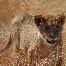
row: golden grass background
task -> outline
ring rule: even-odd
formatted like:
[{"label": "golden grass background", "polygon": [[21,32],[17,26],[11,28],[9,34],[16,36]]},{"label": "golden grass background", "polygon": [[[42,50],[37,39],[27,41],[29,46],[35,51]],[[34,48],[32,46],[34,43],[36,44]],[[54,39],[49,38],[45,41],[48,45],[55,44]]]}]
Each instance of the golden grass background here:
[{"label": "golden grass background", "polygon": [[[57,16],[59,14],[64,13],[66,16],[66,0],[0,0],[0,22],[2,22],[7,23],[5,24],[9,26],[11,21],[16,14],[24,13],[35,14],[42,14],[43,16],[48,15],[52,15]],[[66,20],[65,22],[62,34],[63,44],[63,52],[66,57]],[[0,57],[1,57],[0,60],[1,60],[5,63],[8,63],[4,61],[7,61],[2,59],[5,59],[3,58],[6,57],[10,58],[12,54],[11,50],[13,49],[9,48],[6,52],[3,52],[6,54],[2,54],[4,57],[1,56]],[[10,66],[6,64],[5,64],[5,66]],[[65,63],[66,65],[66,60]]]}]

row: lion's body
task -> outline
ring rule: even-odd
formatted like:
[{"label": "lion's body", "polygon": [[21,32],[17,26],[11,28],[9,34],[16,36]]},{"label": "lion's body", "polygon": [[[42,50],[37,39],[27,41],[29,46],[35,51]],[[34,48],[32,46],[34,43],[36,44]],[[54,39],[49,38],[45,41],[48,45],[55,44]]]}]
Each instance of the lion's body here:
[{"label": "lion's body", "polygon": [[[16,60],[14,64],[15,66],[19,65],[20,66],[61,66],[62,62],[62,57],[63,59],[62,54],[62,46],[63,44],[62,39],[61,37],[59,41],[57,41],[56,45],[53,46],[48,44],[45,40],[45,39],[40,32],[40,31],[36,25],[34,20],[34,16],[27,14],[25,15],[22,16],[24,17],[19,17],[22,19],[19,21],[17,21],[19,18],[15,19],[15,20],[14,24],[12,21],[11,27],[13,32],[12,33],[13,40],[14,50],[14,57]],[[18,25],[16,27],[15,24],[16,21],[20,24],[19,28]],[[13,20],[14,22],[14,19]],[[23,23],[20,23],[21,22]]]}]

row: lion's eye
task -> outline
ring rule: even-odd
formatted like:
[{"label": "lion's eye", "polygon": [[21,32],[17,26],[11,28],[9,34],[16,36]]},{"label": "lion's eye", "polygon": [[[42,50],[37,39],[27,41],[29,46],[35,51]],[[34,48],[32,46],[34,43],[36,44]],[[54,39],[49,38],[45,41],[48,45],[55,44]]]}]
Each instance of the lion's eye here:
[{"label": "lion's eye", "polygon": [[49,26],[45,26],[45,29],[48,30],[49,28]]},{"label": "lion's eye", "polygon": [[56,23],[55,25],[55,29],[58,30],[59,28],[59,27]]}]

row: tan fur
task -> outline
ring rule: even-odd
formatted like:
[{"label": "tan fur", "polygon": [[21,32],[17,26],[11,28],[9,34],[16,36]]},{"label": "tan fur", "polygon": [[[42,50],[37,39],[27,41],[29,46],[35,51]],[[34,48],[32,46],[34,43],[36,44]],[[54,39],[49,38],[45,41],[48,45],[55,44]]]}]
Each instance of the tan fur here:
[{"label": "tan fur", "polygon": [[[61,66],[62,62],[62,57],[63,59],[62,54],[62,44],[63,46],[62,38],[59,38],[62,40],[57,41],[56,45],[52,45],[54,46],[47,44],[49,43],[45,42],[45,38],[42,37],[42,35],[39,30],[34,21],[34,16],[28,14],[24,14],[26,15],[23,15],[23,17],[19,17],[22,19],[19,21],[16,20],[20,19],[18,17],[13,24],[13,22],[12,22],[11,27],[12,29],[13,31],[12,33],[13,41],[14,49],[13,47],[14,51],[14,59],[17,60],[13,62],[15,62],[14,65],[17,66],[19,64],[21,66]],[[12,26],[12,25],[16,25],[15,24],[16,21],[19,22],[19,24],[21,24],[18,28],[18,26]],[[20,41],[18,41],[18,36],[20,36]],[[13,30],[14,28],[16,29],[14,30]],[[14,19],[13,20],[14,22]],[[17,31],[18,30],[20,31]]]}]

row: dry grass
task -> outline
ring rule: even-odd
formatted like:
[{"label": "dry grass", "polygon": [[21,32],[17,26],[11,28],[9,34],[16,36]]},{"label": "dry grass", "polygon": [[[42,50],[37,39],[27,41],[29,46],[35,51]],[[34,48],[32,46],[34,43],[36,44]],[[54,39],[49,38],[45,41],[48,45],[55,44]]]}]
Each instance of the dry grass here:
[{"label": "dry grass", "polygon": [[[47,15],[51,15],[49,14],[54,15],[55,15],[55,16],[63,12],[66,16],[66,0],[0,0],[0,22],[6,23],[7,24],[4,24],[9,26],[11,21],[16,14],[24,13],[37,14],[42,14],[43,16]],[[10,66],[11,65],[12,66],[10,62],[11,60],[12,62],[12,45],[11,47],[7,49],[8,50],[1,53],[0,54],[1,59],[0,57],[0,64],[2,61],[3,65],[0,65],[1,66]],[[63,57],[66,57],[66,21],[64,25],[63,32],[62,31],[63,35],[62,33],[63,42],[63,53],[65,56]],[[66,58],[64,59],[66,60]],[[66,65],[66,61],[65,62]]]}]

